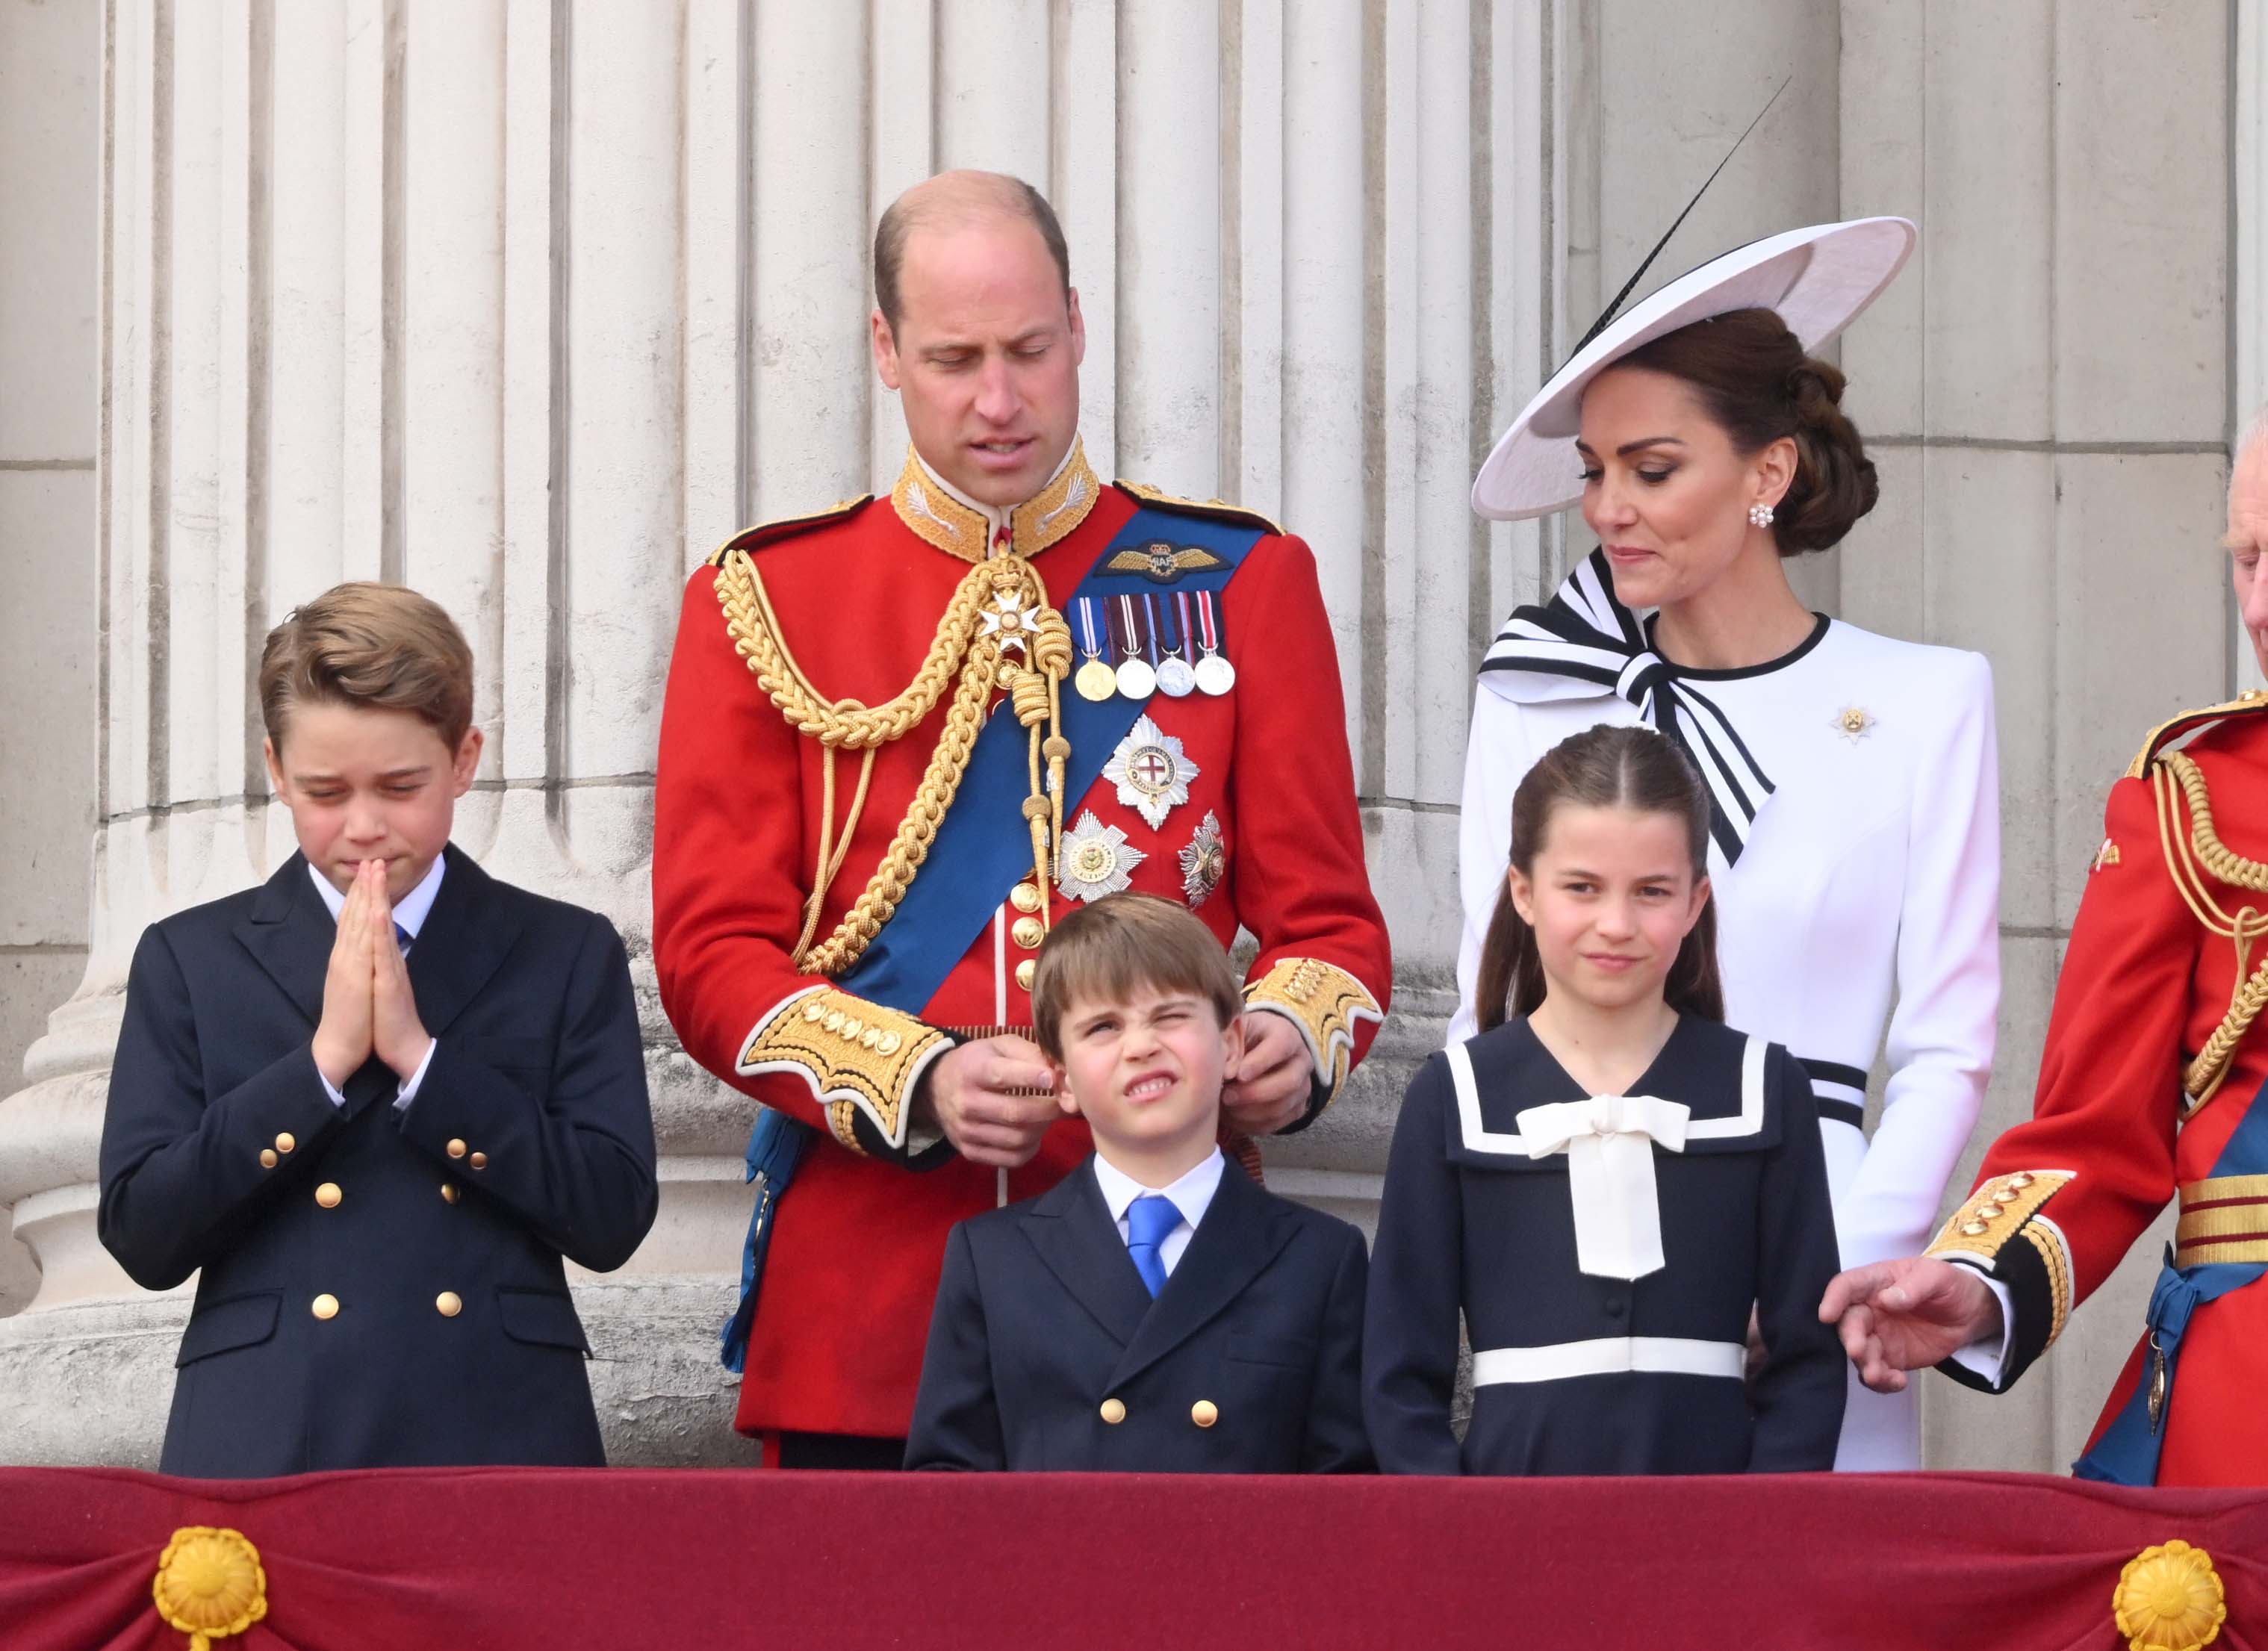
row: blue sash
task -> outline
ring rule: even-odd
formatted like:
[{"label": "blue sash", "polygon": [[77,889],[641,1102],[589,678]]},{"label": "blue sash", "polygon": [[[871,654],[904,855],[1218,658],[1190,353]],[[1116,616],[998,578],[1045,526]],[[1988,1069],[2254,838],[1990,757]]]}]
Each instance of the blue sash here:
[{"label": "blue sash", "polygon": [[[2196,1308],[2257,1280],[2268,1269],[2268,1264],[2205,1263],[2183,1269],[2175,1266],[2173,1248],[2169,1245],[2148,1307],[2149,1345],[2146,1347],[2142,1373],[2129,1400],[2105,1430],[2095,1446],[2073,1465],[2075,1477],[2117,1484],[2145,1486],[2155,1485],[2163,1436],[2163,1414],[2154,1428],[2148,1405],[2154,1354],[2165,1361],[2166,1411],[2171,1408],[2180,1345]],[[2268,1085],[2250,1105],[2210,1173],[2213,1178],[2268,1173]]]},{"label": "blue sash", "polygon": [[[1030,835],[1021,807],[1029,792],[1028,733],[1004,699],[978,736],[952,807],[939,826],[924,862],[932,874],[916,877],[888,923],[836,984],[843,990],[908,1014],[918,1015],[985,928],[1011,888],[1032,868]],[[1263,534],[1220,520],[1138,509],[1094,560],[1071,600],[1167,592],[1220,592]],[[746,1179],[759,1185],[743,1257],[740,1301],[722,1335],[721,1361],[733,1371],[743,1370],[777,1206],[817,1131],[768,1106],[759,1109],[746,1154]],[[1097,703],[1069,693],[1062,696],[1061,730],[1071,745],[1063,799],[1067,809],[1093,789],[1105,763],[1147,705],[1119,696]],[[1183,573],[1167,587],[1138,571],[1107,572],[1113,553],[1153,542],[1197,547],[1213,553],[1222,566]]]}]

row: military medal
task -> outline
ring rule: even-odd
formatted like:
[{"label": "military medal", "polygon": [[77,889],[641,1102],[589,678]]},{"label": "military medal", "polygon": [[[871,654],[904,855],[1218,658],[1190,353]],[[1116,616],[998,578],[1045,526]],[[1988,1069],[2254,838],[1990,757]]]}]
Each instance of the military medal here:
[{"label": "military medal", "polygon": [[1156,606],[1157,597],[1145,594],[1145,604],[1149,607],[1152,634],[1158,638],[1160,660],[1157,669],[1159,690],[1174,698],[1185,697],[1196,689],[1196,676],[1187,656],[1188,631],[1186,594],[1177,593],[1162,611],[1162,617],[1173,617],[1176,601],[1180,606],[1180,617],[1168,636],[1161,624],[1161,611]]},{"label": "military medal", "polygon": [[1156,689],[1156,673],[1144,655],[1145,647],[1132,597],[1122,596],[1116,599],[1117,614],[1123,625],[1123,655],[1115,671],[1119,695],[1132,700],[1147,701]]},{"label": "military medal", "polygon": [[1165,733],[1146,714],[1140,717],[1103,766],[1102,777],[1115,782],[1120,804],[1137,810],[1153,830],[1161,829],[1172,808],[1189,800],[1189,783],[1200,770],[1184,754],[1181,740]]},{"label": "military medal", "polygon": [[982,634],[998,638],[1001,650],[1028,653],[1028,640],[1039,633],[1041,610],[1037,605],[1025,605],[1012,591],[997,593],[992,607],[981,611]]},{"label": "military medal", "polygon": [[2169,1389],[2169,1360],[2154,1330],[2148,1338],[2150,1352],[2150,1378],[2147,1397],[2147,1411],[2151,1434],[2154,1436],[2161,1428]]},{"label": "military medal", "polygon": [[1179,854],[1185,896],[1192,910],[1202,906],[1217,888],[1226,874],[1226,853],[1219,823],[1214,812],[1208,809],[1189,844]]},{"label": "military medal", "polygon": [[1147,856],[1130,845],[1124,832],[1116,826],[1104,826],[1092,810],[1086,810],[1061,839],[1058,887],[1064,897],[1087,903],[1124,890],[1130,885],[1130,873]]},{"label": "military medal", "polygon": [[1234,667],[1219,651],[1219,628],[1213,593],[1202,591],[1197,596],[1197,615],[1203,655],[1193,668],[1197,688],[1209,696],[1224,696],[1233,688],[1236,678]]},{"label": "military medal", "polygon": [[1074,686],[1081,697],[1092,702],[1108,701],[1118,691],[1116,675],[1111,666],[1101,658],[1102,644],[1108,639],[1107,624],[1098,638],[1094,598],[1079,598],[1077,606],[1085,660],[1074,675]]}]

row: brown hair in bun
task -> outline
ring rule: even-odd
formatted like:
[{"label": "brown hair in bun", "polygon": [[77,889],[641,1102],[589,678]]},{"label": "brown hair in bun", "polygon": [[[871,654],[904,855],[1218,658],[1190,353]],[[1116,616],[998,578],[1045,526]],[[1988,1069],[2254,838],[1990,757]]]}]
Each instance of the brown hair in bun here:
[{"label": "brown hair in bun", "polygon": [[1877,501],[1875,467],[1865,453],[1861,437],[1838,405],[1846,380],[1836,365],[1808,355],[1776,312],[1751,306],[1689,325],[1637,348],[1615,364],[1664,373],[1692,385],[1739,453],[1750,455],[1782,437],[1793,438],[1798,456],[1795,475],[1775,510],[1771,531],[1782,556],[1826,549],[1840,542]]}]

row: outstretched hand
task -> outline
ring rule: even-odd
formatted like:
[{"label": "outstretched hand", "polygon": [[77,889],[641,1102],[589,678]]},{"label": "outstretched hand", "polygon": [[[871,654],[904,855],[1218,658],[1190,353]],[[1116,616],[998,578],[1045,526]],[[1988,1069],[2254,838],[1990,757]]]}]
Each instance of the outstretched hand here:
[{"label": "outstretched hand", "polygon": [[2001,1332],[2002,1320],[1999,1301],[1974,1271],[1930,1257],[1913,1256],[1845,1271],[1831,1279],[1818,1311],[1821,1321],[1837,1325],[1842,1344],[1867,1388],[1889,1394],[1906,1388],[1906,1372],[1937,1364],[1962,1347]]}]

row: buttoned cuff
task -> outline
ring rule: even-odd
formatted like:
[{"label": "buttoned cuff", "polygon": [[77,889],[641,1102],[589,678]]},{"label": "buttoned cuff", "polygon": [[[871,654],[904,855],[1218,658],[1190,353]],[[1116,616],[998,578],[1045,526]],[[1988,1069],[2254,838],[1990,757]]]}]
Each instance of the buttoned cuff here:
[{"label": "buttoned cuff", "polygon": [[741,1076],[789,1072],[806,1081],[823,1109],[829,1131],[839,1144],[853,1151],[904,1160],[914,1155],[909,1143],[913,1096],[925,1067],[954,1045],[946,1036],[911,1017],[827,985],[801,988],[774,1006],[751,1030],[735,1067]]},{"label": "buttoned cuff", "polygon": [[1925,1254],[1971,1269],[1993,1288],[2003,1310],[2004,1330],[1999,1358],[1985,1360],[1980,1348],[1966,1348],[1940,1362],[1939,1367],[1955,1380],[1996,1393],[2010,1387],[2063,1331],[2074,1301],[2073,1268],[2068,1241],[2046,1208],[2056,1194],[2076,1177],[2072,1170],[2043,1168],[1998,1174],[1984,1182],[1947,1222]]}]

